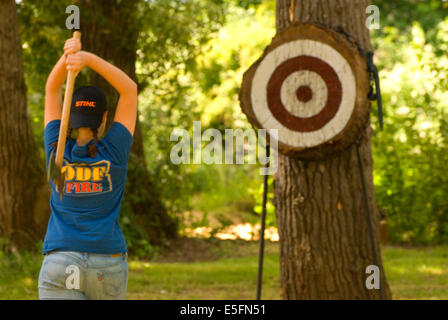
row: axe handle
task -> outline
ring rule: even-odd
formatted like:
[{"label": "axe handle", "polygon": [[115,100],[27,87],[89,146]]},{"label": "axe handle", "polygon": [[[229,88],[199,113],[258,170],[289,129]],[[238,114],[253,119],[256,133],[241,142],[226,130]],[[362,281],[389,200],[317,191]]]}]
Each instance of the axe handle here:
[{"label": "axe handle", "polygon": [[[55,163],[58,167],[62,169],[62,166],[65,148],[66,141],[70,115],[70,111],[73,92],[76,75],[74,71],[68,71],[67,80],[64,97],[59,135],[56,153]],[[78,31],[74,31],[73,37],[77,39],[81,39],[81,33]]]}]

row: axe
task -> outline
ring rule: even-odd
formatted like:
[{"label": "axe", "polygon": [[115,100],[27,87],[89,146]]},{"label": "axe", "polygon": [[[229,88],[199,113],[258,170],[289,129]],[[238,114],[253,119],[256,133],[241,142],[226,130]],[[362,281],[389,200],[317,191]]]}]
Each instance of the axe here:
[{"label": "axe", "polygon": [[[60,127],[56,153],[52,152],[50,156],[47,174],[48,172],[48,179],[54,181],[52,182],[56,185],[61,201],[64,193],[65,176],[65,172],[62,172],[62,167],[69,123],[70,113],[74,84],[76,76],[75,72],[70,70],[68,73],[64,97]],[[80,31],[75,31],[73,34],[73,38],[77,39],[81,39],[81,35]]]}]

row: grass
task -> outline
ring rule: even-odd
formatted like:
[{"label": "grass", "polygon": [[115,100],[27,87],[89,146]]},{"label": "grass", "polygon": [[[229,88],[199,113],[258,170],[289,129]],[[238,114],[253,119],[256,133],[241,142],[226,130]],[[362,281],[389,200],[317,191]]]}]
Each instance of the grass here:
[{"label": "grass", "polygon": [[386,275],[393,294],[393,299],[428,299],[448,300],[448,246],[437,247],[413,249],[396,247],[387,247],[383,249],[383,258]]},{"label": "grass", "polygon": [[41,254],[24,252],[25,253],[8,254],[8,255],[0,251],[0,299],[5,300],[21,300],[38,299],[37,285],[37,281],[43,257]]},{"label": "grass", "polygon": [[[257,256],[258,248],[256,243],[247,243],[243,241],[224,241],[217,246],[211,243],[208,254],[202,257],[203,261],[189,262],[169,262],[165,261],[152,263],[148,262],[131,261],[128,296],[129,299],[240,299],[255,299],[256,291],[256,282],[258,262]],[[263,294],[263,299],[279,299],[280,286],[279,279],[278,248],[277,243],[268,243],[265,250]],[[178,257],[170,257],[169,260],[178,260]],[[239,243],[239,247],[234,246]]]},{"label": "grass", "polygon": [[[129,259],[130,273],[128,285],[128,299],[255,299],[256,288],[258,243],[254,242],[234,241],[216,241],[202,240],[191,244],[191,251],[200,244],[200,254],[189,252],[187,245],[179,246],[179,250],[160,254],[156,261],[141,261]],[[395,299],[448,299],[448,246],[424,248],[408,248],[388,246],[383,248],[383,258],[388,281]],[[0,299],[38,299],[37,282],[42,256],[38,254],[24,253],[13,255],[6,255],[0,252]],[[266,246],[263,279],[263,299],[280,299],[278,243],[267,242]]]}]

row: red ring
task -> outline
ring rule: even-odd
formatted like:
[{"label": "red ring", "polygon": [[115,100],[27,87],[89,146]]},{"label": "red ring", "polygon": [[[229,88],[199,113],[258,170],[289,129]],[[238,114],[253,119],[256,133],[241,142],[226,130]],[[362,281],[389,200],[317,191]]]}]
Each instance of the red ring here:
[{"label": "red ring", "polygon": [[[287,60],[278,66],[269,80],[267,87],[267,91],[268,107],[275,118],[283,125],[291,130],[299,132],[312,132],[320,129],[328,123],[336,114],[340,106],[342,99],[342,86],[338,76],[332,67],[327,63],[320,59],[310,56],[303,55],[298,57],[292,58]],[[311,117],[304,118],[293,115],[286,109],[281,100],[281,87],[286,78],[294,72],[302,70],[311,71],[317,73],[324,81],[327,87],[328,93],[326,105],[318,114]]]}]

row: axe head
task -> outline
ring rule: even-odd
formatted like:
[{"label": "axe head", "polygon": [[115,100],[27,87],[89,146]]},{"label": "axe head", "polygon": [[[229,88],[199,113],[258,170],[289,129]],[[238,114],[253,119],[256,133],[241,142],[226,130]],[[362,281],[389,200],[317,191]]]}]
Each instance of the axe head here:
[{"label": "axe head", "polygon": [[61,172],[61,168],[57,165],[55,159],[56,159],[56,155],[54,150],[53,150],[50,155],[49,162],[47,170],[47,173],[48,181],[53,181],[56,187],[56,189],[59,193],[60,195],[60,199],[62,200],[64,193],[65,178],[65,174]]}]

